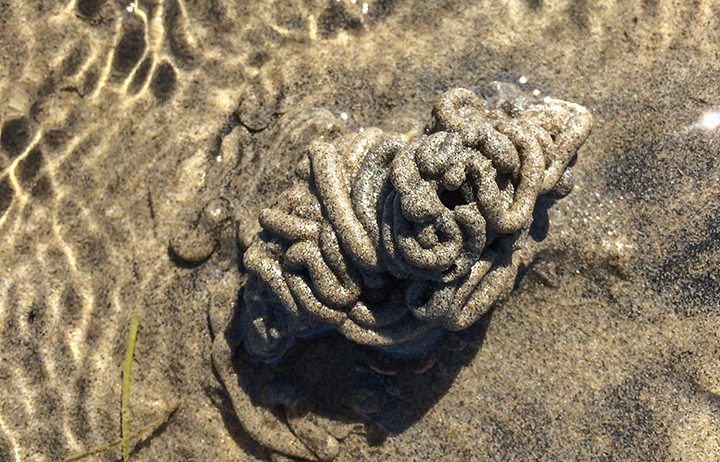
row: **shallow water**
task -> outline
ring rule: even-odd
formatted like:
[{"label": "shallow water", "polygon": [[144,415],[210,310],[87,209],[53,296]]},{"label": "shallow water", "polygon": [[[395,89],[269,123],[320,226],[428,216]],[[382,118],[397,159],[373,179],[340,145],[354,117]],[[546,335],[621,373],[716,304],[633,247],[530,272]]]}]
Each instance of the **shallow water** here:
[{"label": "shallow water", "polygon": [[[224,196],[233,202],[233,213],[249,231],[257,227],[252,218],[287,184],[294,165],[270,134],[292,114],[314,107],[327,109],[350,131],[373,126],[412,137],[429,123],[430,108],[440,94],[452,87],[477,89],[492,79],[520,83],[526,90],[583,104],[594,113],[594,129],[578,156],[575,191],[549,209],[549,230],[540,254],[511,296],[495,308],[481,340],[462,352],[448,353],[417,386],[398,390],[414,416],[397,431],[380,440],[353,434],[344,441],[338,460],[709,460],[720,455],[718,399],[720,388],[718,293],[718,131],[710,114],[718,109],[718,2],[704,1],[689,5],[660,0],[636,3],[531,0],[503,2],[301,1],[240,5],[225,0],[130,2],[91,0],[48,3],[41,0],[0,5],[0,123],[0,461],[57,461],[120,437],[120,390],[126,338],[133,308],[143,313],[133,369],[131,422],[140,428],[180,403],[178,409],[158,431],[133,448],[132,460],[263,460],[268,454],[244,433],[213,370],[207,311],[234,302],[233,283],[222,278],[234,263],[220,255],[195,268],[180,268],[168,257],[168,242],[211,199]],[[113,450],[94,460],[117,460],[120,452]]]}]

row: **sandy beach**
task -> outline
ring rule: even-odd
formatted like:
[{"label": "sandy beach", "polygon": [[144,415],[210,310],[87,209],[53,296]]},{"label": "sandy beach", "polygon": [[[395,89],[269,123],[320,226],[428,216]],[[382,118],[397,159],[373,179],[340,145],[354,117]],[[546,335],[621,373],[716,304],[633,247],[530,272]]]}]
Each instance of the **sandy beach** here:
[{"label": "sandy beach", "polygon": [[[131,427],[147,431],[131,445],[131,461],[265,461],[270,455],[242,427],[212,362],[212,311],[230,316],[242,271],[228,242],[258,230],[257,216],[291,183],[298,162],[276,138],[303,117],[331,117],[348,134],[374,127],[412,139],[431,123],[431,107],[446,90],[459,87],[477,91],[492,80],[513,83],[529,93],[579,103],[593,114],[593,131],[578,152],[573,192],[549,208],[547,235],[512,292],[474,327],[457,335],[458,347],[435,352],[435,365],[427,373],[382,379],[395,398],[376,423],[359,415],[357,431],[343,439],[337,461],[690,461],[720,459],[720,272],[720,143],[720,29],[719,2],[547,0],[470,1],[332,0],[233,2],[228,0],[66,1],[0,2],[0,462],[56,462],[117,440],[121,435],[120,406],[126,345],[132,312],[141,318],[133,362],[130,417]],[[224,210],[217,244],[201,264],[181,265],[168,249],[192,228],[209,202]],[[305,357],[331,362],[328,352],[308,341]],[[84,460],[121,461],[117,447]]]}]

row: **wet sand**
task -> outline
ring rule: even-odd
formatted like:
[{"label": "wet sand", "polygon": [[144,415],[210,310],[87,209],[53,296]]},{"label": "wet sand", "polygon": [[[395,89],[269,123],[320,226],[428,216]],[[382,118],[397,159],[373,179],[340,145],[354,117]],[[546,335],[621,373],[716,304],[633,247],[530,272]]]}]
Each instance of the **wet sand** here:
[{"label": "wet sand", "polygon": [[[350,131],[375,126],[411,137],[428,125],[430,109],[440,94],[453,87],[476,89],[493,80],[523,83],[526,90],[582,104],[594,114],[594,129],[578,155],[575,190],[550,209],[548,234],[537,257],[508,299],[496,306],[483,330],[467,333],[465,350],[441,352],[431,373],[400,383],[398,392],[412,414],[400,432],[379,439],[353,434],[344,441],[338,460],[711,460],[720,456],[720,402],[718,240],[720,177],[718,131],[707,114],[720,109],[717,1],[686,5],[661,0],[625,5],[605,1],[417,2],[388,1],[362,2],[281,2],[245,7],[221,0],[129,4],[88,0],[50,5],[42,1],[0,5],[0,121],[0,461],[58,461],[120,437],[120,396],[125,346],[132,310],[142,312],[133,368],[131,423],[140,428],[177,406],[169,421],[133,448],[132,460],[266,460],[267,452],[244,433],[211,363],[212,338],[207,313],[233,301],[232,262],[220,251],[197,268],[181,268],[168,257],[168,243],[212,198],[227,197],[240,227],[255,228],[254,218],[289,181],[294,165],[273,142],[273,133],[293,115],[313,107],[329,110]],[[119,460],[116,449],[90,460]]]}]

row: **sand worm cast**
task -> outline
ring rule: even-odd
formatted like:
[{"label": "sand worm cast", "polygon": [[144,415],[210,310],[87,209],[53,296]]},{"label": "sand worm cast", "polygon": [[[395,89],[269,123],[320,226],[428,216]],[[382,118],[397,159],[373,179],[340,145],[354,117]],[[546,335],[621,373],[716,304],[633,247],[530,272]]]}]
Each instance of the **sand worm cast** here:
[{"label": "sand worm cast", "polygon": [[244,340],[250,354],[267,360],[283,354],[297,333],[329,324],[355,343],[386,346],[411,340],[437,324],[456,331],[470,326],[512,288],[520,259],[513,256],[522,250],[538,196],[550,193],[560,196],[570,191],[572,180],[568,164],[589,133],[591,121],[589,112],[576,104],[551,99],[513,111],[494,107],[468,90],[456,88],[445,93],[433,110],[435,122],[428,134],[408,143],[375,128],[331,141],[317,140],[310,145],[294,185],[280,196],[276,205],[263,211],[258,219],[263,229],[244,256],[244,265],[251,275],[244,292],[245,311]]},{"label": "sand worm cast", "polygon": [[[318,139],[309,144],[293,184],[278,197],[276,204],[259,214],[261,230],[244,254],[243,263],[249,277],[240,295],[241,315],[239,328],[246,353],[262,361],[272,361],[284,355],[297,336],[330,326],[355,343],[385,348],[419,340],[435,325],[456,331],[470,326],[513,289],[519,266],[530,261],[526,244],[536,203],[543,194],[558,199],[572,190],[571,166],[593,123],[589,112],[577,104],[549,98],[535,100],[507,84],[493,83],[483,91],[484,98],[462,87],[445,92],[432,110],[433,121],[426,133],[409,142],[373,127],[359,133]],[[276,416],[257,414],[256,418],[239,416],[249,433],[276,452],[309,459],[331,460],[337,452],[337,440],[323,433],[318,441],[288,419],[290,431],[270,436],[256,426],[282,427]],[[222,337],[215,351],[216,364],[240,415],[237,380],[228,372],[231,353]]]}]

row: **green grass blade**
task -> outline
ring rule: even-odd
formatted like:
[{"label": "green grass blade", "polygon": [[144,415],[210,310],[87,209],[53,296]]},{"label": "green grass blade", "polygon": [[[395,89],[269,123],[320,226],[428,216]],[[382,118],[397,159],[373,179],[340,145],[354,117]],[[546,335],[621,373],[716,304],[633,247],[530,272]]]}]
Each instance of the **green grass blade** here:
[{"label": "green grass blade", "polygon": [[129,424],[129,398],[131,373],[135,342],[139,325],[139,315],[138,311],[133,311],[132,315],[127,347],[123,377],[121,417],[122,423],[123,457],[124,462],[129,462],[129,445],[130,441]]}]

